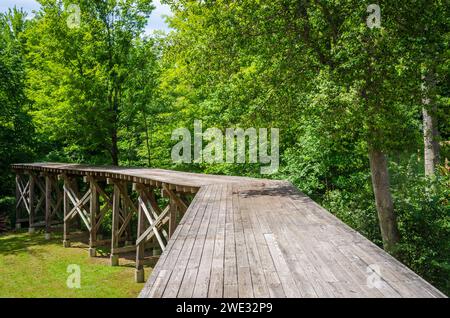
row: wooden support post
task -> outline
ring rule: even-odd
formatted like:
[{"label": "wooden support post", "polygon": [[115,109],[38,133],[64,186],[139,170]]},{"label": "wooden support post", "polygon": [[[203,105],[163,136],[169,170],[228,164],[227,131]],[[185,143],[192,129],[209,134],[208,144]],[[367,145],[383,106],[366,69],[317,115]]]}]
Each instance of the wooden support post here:
[{"label": "wooden support post", "polygon": [[118,184],[114,183],[113,197],[112,220],[112,230],[111,253],[110,257],[111,261],[111,266],[119,266],[119,261],[118,256],[114,250],[118,248],[119,240],[119,229],[120,207],[120,190]]},{"label": "wooden support post", "polygon": [[[143,187],[139,195],[143,198],[144,204],[140,204],[150,225],[144,232],[142,235],[137,238],[137,244],[143,241],[146,241],[153,236],[155,236],[162,251],[166,247],[161,235],[164,233],[160,233],[162,226],[165,225],[165,220],[168,219],[167,215],[169,211],[168,205],[162,212],[159,207],[154,196],[153,191],[146,191]],[[146,204],[148,201],[149,205],[147,209]],[[152,250],[155,252],[156,249]]]},{"label": "wooden support post", "polygon": [[61,213],[63,210],[62,206],[63,196],[58,184],[58,178],[54,175],[50,175],[51,174],[48,175],[51,181],[51,199],[50,203],[51,215],[50,224],[55,219],[62,219],[62,214],[64,213]]},{"label": "wooden support post", "polygon": [[[125,231],[125,246],[128,246],[133,244],[131,238],[132,233],[131,232],[131,221],[129,221]],[[132,213],[134,212],[129,209],[132,208],[129,204],[128,200],[123,199],[123,219],[126,220],[128,219],[128,214]],[[128,188],[126,182],[123,187],[124,193],[122,193],[123,198],[128,196]]]},{"label": "wooden support post", "polygon": [[52,201],[52,195],[51,197],[52,191],[52,180],[50,176],[49,175],[45,175],[45,239],[49,240],[51,237],[51,225],[52,207],[51,209]]},{"label": "wooden support post", "polygon": [[34,233],[35,231],[34,225],[35,217],[34,195],[35,181],[35,177],[30,171],[29,178],[29,193],[28,197],[29,211],[29,227],[28,232],[30,233]]},{"label": "wooden support post", "polygon": [[175,201],[171,196],[169,199],[169,238],[172,236],[175,231],[177,224],[177,206]]},{"label": "wooden support post", "polygon": [[112,220],[112,229],[111,252],[111,264],[114,266],[118,265],[118,254],[126,250],[123,247],[118,249],[119,241],[125,240],[125,245],[132,245],[131,238],[131,220],[134,212],[137,212],[138,210],[135,204],[128,195],[127,185],[127,181],[116,180],[108,178],[107,183],[113,185]]},{"label": "wooden support post", "polygon": [[69,219],[68,221],[67,216],[70,212],[69,201],[68,193],[67,189],[70,188],[70,183],[68,177],[64,176],[63,177],[64,182],[63,201],[63,206],[64,224],[63,228],[64,232],[63,237],[63,246],[67,248],[70,247],[69,232]]},{"label": "wooden support post", "polygon": [[168,237],[170,238],[173,234],[178,224],[179,218],[179,214],[184,214],[188,207],[188,205],[177,192],[173,191],[168,186],[164,186],[162,191],[163,195],[169,197],[169,210],[170,208],[169,217],[169,226]]},{"label": "wooden support post", "polygon": [[98,193],[94,181],[91,176],[90,178],[89,184],[90,188],[90,196],[91,194],[90,202],[90,223],[91,225],[89,241],[89,253],[90,257],[96,257],[96,252],[97,228],[97,217],[99,210],[99,206]]},{"label": "wooden support post", "polygon": [[[75,193],[76,198],[79,198],[80,196],[79,186],[77,181],[75,178],[71,178],[70,181],[70,186],[73,191],[74,195]],[[74,218],[73,222],[71,222],[71,225],[73,228],[74,226],[76,230],[81,230],[82,226],[81,228],[82,221],[81,218]]]},{"label": "wooden support post", "polygon": [[[138,283],[143,283],[145,280],[144,267],[143,265],[145,249],[145,240],[136,245],[136,264],[135,281]],[[138,209],[138,220],[137,237],[139,238],[145,230],[145,218],[144,211],[141,205],[145,203],[144,202],[141,195],[140,188],[135,189],[139,192],[139,196],[138,201],[139,202]]]},{"label": "wooden support post", "polygon": [[63,200],[63,190],[62,192],[58,184],[58,180],[55,176],[54,178],[56,193],[56,201],[55,212],[54,210],[55,215],[60,215],[62,214],[63,216],[63,211],[62,204],[61,204]]},{"label": "wooden support post", "polygon": [[[78,186],[75,179],[71,177],[63,175],[62,177],[64,180],[64,192],[63,196],[64,206],[64,246],[70,246],[69,237],[70,224],[71,224],[74,218],[79,221],[82,221],[90,233],[92,228],[92,224],[90,218],[90,214],[85,208],[88,204],[91,199],[91,190],[90,186],[83,196],[80,196],[78,189]],[[73,207],[69,208],[71,204]]]},{"label": "wooden support post", "polygon": [[20,175],[17,171],[16,174],[16,229],[20,229],[21,227],[21,223],[19,222],[20,218],[20,203],[22,199],[22,197],[20,191],[20,184],[21,180]]}]

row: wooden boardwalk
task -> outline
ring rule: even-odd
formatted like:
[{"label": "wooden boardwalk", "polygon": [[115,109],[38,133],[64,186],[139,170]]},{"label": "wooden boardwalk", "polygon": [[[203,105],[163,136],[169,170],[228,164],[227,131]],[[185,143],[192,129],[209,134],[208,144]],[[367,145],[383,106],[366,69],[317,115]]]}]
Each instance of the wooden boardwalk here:
[{"label": "wooden boardwalk", "polygon": [[96,176],[146,185],[196,192],[195,196],[168,240],[163,252],[144,288],[139,297],[348,297],[446,297],[442,293],[405,266],[294,188],[289,182],[187,173],[155,169],[104,167],[44,163],[38,164],[19,164],[12,167],[19,173],[25,171],[86,176]]}]

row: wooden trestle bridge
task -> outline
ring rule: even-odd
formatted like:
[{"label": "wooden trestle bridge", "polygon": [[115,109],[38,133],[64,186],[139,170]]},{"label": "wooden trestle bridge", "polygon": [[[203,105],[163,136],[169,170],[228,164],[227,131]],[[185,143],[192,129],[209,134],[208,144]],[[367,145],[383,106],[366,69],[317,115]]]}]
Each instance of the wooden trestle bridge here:
[{"label": "wooden trestle bridge", "polygon": [[[64,247],[69,247],[75,222],[82,223],[89,234],[89,252],[91,257],[96,257],[96,247],[106,243],[111,244],[111,265],[118,265],[120,253],[136,251],[136,281],[144,282],[144,266],[149,255],[163,251],[139,297],[445,297],[442,293],[405,266],[294,188],[289,182],[180,172],[157,169],[106,167],[57,163],[12,164],[16,173],[17,213],[17,227],[26,222],[31,232],[37,227],[44,227],[48,238],[55,223],[63,224],[64,232],[63,240]],[[109,210],[112,215],[110,240],[99,239],[98,234]],[[137,217],[137,227],[132,225]]]}]

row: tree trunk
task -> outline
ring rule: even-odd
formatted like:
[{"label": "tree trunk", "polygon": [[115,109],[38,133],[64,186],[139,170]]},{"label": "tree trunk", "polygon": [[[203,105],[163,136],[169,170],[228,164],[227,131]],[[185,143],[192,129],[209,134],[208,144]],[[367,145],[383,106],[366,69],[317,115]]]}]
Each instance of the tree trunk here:
[{"label": "tree trunk", "polygon": [[437,107],[435,103],[431,106],[430,105],[431,100],[430,95],[430,89],[434,86],[433,75],[430,73],[422,77],[423,81],[422,88],[423,96],[422,100],[423,108],[423,125],[424,147],[424,160],[425,176],[431,176],[435,174],[435,170],[439,162],[439,151],[440,153],[439,136],[437,118]]},{"label": "tree trunk", "polygon": [[117,131],[116,127],[113,127],[112,132],[111,138],[112,142],[111,153],[112,164],[118,166],[118,152],[117,139],[118,141],[117,135]]},{"label": "tree trunk", "polygon": [[148,167],[151,167],[151,154],[150,143],[150,139],[148,125],[146,112],[144,106],[142,106],[142,112],[143,116],[144,126],[146,137],[147,156],[148,162]]},{"label": "tree trunk", "polygon": [[399,241],[400,237],[397,226],[390,189],[389,175],[386,156],[380,151],[372,148],[369,152],[369,156],[373,188],[374,192],[376,205],[383,243],[384,249],[391,252],[394,252],[394,247]]},{"label": "tree trunk", "polygon": [[424,106],[423,111],[423,123],[424,145],[424,158],[425,176],[431,176],[435,174],[435,169],[439,162],[439,154],[440,150],[439,143],[439,135],[437,127],[437,122],[435,114],[437,108],[434,106],[431,111],[427,110]]},{"label": "tree trunk", "polygon": [[422,99],[423,129],[424,157],[425,171],[425,176],[433,176],[436,168],[439,163],[439,133],[437,125],[437,107],[435,103],[433,103],[431,97],[435,83],[435,76],[433,71],[427,71],[422,77],[422,91],[423,95]]},{"label": "tree trunk", "polygon": [[118,166],[118,146],[117,144],[118,140],[117,131],[119,114],[118,97],[118,92],[117,87],[114,91],[113,104],[113,119],[111,135],[111,150],[112,164]]}]

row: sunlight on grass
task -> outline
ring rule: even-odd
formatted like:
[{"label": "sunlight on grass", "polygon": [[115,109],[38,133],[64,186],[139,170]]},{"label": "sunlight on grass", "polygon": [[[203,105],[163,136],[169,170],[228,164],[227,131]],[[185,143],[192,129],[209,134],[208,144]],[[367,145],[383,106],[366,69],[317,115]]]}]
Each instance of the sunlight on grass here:
[{"label": "sunlight on grass", "polygon": [[[132,262],[121,259],[121,267],[109,267],[109,257],[103,257],[89,258],[88,249],[80,244],[70,248],[63,248],[61,236],[57,234],[52,240],[46,241],[43,234],[39,233],[31,235],[27,233],[14,233],[0,236],[0,297],[137,297],[144,284],[134,283],[134,266]],[[77,289],[71,289],[67,287],[66,282],[69,274],[66,267],[71,264],[79,265],[81,270],[81,287]],[[151,269],[146,269],[147,278]]]}]

